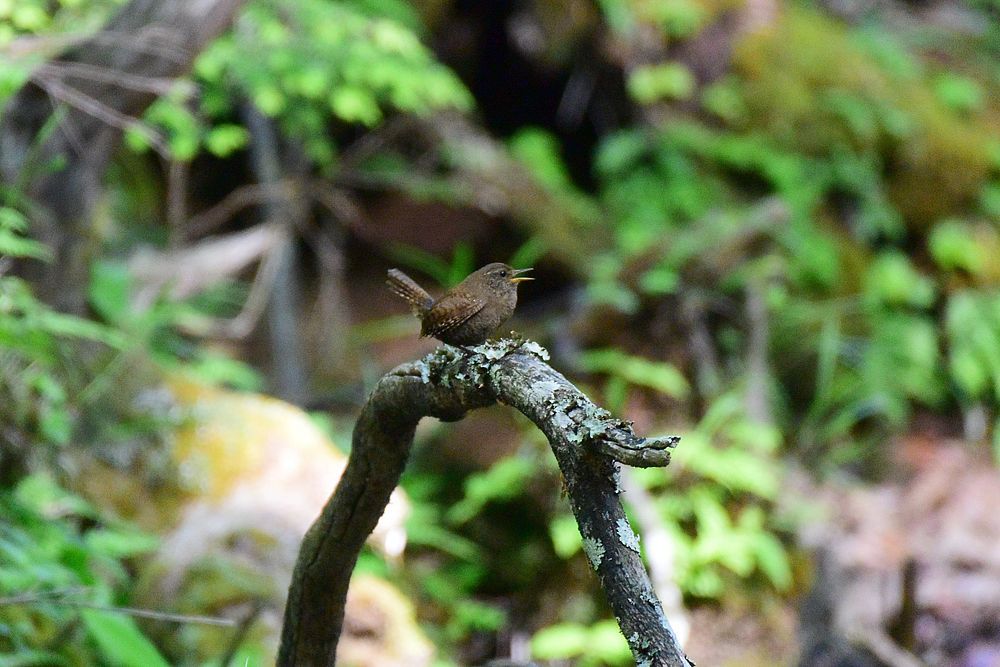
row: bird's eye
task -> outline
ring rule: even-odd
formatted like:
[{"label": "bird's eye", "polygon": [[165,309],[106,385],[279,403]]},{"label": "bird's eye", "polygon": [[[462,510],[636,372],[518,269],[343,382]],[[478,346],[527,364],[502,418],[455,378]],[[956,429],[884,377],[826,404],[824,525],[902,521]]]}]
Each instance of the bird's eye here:
[{"label": "bird's eye", "polygon": [[506,277],[507,275],[507,271],[505,270],[501,270],[498,274],[502,277]]}]

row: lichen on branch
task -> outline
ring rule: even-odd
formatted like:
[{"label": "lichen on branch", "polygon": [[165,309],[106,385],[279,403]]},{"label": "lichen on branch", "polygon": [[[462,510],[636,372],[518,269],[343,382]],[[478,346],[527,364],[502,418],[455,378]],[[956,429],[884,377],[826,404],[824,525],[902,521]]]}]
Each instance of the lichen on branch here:
[{"label": "lichen on branch", "polygon": [[634,433],[630,425],[599,407],[547,363],[548,351],[532,341],[513,336],[469,348],[441,347],[419,360],[395,368],[379,380],[361,413],[354,431],[350,460],[339,485],[303,541],[289,593],[278,665],[333,665],[350,575],[365,539],[373,529],[403,471],[417,422],[426,415],[453,422],[470,410],[501,402],[520,411],[545,433],[565,479],[567,493],[590,560],[638,664],[686,667],[693,664],[684,655],[656,596],[640,557],[638,538],[632,531],[619,500],[618,463],[644,467],[668,465],[677,437],[643,439]]}]

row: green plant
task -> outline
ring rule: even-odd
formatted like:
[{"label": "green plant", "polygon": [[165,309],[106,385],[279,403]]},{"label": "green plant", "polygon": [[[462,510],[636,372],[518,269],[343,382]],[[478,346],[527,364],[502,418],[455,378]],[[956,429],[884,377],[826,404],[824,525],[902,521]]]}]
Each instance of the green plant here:
[{"label": "green plant", "polygon": [[[126,341],[119,332],[91,321],[57,312],[36,298],[30,285],[20,278],[3,274],[4,267],[0,266],[0,420],[6,427],[0,435],[6,446],[5,466],[18,468],[24,465],[25,459],[49,451],[44,445],[64,446],[70,442],[79,417],[80,407],[77,394],[80,368],[73,361],[73,351],[79,343],[89,341],[120,350]],[[7,260],[49,260],[49,252],[43,245],[24,237],[28,221],[16,208],[0,207],[0,251]]]},{"label": "green plant", "polygon": [[996,405],[1000,402],[1000,297],[992,292],[967,290],[950,295],[946,309],[945,321],[949,352],[948,365],[950,376],[957,386],[963,402],[981,401]]},{"label": "green plant", "polygon": [[562,623],[548,626],[537,631],[531,639],[531,651],[534,658],[541,660],[571,660],[582,667],[589,667],[601,665],[627,665],[632,663],[632,654],[614,619],[599,621],[591,625],[576,623]]},{"label": "green plant", "polygon": [[260,374],[248,365],[225,355],[207,350],[182,332],[186,329],[196,329],[208,318],[236,316],[246,297],[246,287],[235,281],[223,281],[185,299],[172,299],[165,293],[144,308],[133,304],[136,286],[128,269],[122,261],[96,261],[91,268],[91,278],[88,287],[88,302],[99,317],[129,344],[110,360],[96,382],[111,382],[123,364],[129,363],[136,355],[147,356],[166,370],[182,368],[208,382],[227,385],[244,390],[258,390],[264,385]]},{"label": "green plant", "polygon": [[682,436],[683,452],[679,449],[665,481],[662,475],[650,473],[640,474],[640,478],[656,493],[658,506],[677,546],[676,566],[678,583],[686,592],[703,597],[720,597],[725,589],[724,569],[744,579],[757,570],[776,590],[787,590],[793,581],[787,551],[779,537],[779,530],[768,517],[769,503],[777,498],[784,470],[777,454],[783,437],[776,428],[748,419],[744,412],[742,395],[730,392],[715,399],[696,428]]},{"label": "green plant", "polygon": [[608,374],[609,378],[603,390],[610,410],[618,412],[624,408],[629,386],[651,389],[672,398],[683,399],[688,395],[690,387],[687,381],[677,368],[673,365],[627,354],[614,348],[585,351],[577,361],[585,372]]},{"label": "green plant", "polygon": [[0,492],[0,571],[0,595],[5,603],[0,605],[0,651],[19,664],[107,664],[122,667],[155,667],[168,664],[130,616],[114,611],[114,604],[128,604],[127,593],[130,580],[122,560],[152,551],[158,540],[121,523],[108,520],[83,499],[60,488],[50,477],[40,474],[25,477],[12,489]]},{"label": "green plant", "polygon": [[[418,35],[421,29],[417,15],[402,3],[255,0],[245,8],[234,30],[217,40],[198,58],[191,81],[179,84],[174,94],[159,99],[146,113],[146,122],[164,133],[173,159],[189,161],[203,149],[222,157],[244,147],[250,138],[238,110],[241,100],[250,100],[261,113],[276,120],[285,134],[300,143],[311,160],[323,169],[335,169],[337,148],[330,128],[337,122],[375,127],[391,109],[419,115],[446,108],[470,109],[472,98],[453,72],[438,63]],[[150,143],[140,131],[128,133],[129,144],[139,151]]]},{"label": "green plant", "polygon": [[407,267],[411,267],[429,275],[440,285],[446,287],[453,287],[476,269],[473,247],[465,242],[457,242],[453,250],[452,257],[450,262],[412,246],[397,244],[391,248],[390,252],[394,259]]},{"label": "green plant", "polygon": [[[677,584],[688,594],[708,598],[720,598],[726,591],[726,570],[743,580],[758,571],[770,586],[780,591],[787,589],[793,584],[788,552],[780,538],[780,530],[768,517],[769,504],[777,498],[784,469],[777,455],[782,439],[778,429],[750,420],[745,416],[741,396],[734,392],[715,398],[696,428],[682,434],[682,443],[666,471],[658,469],[634,470],[635,476],[653,495],[665,528],[671,533],[676,549],[674,566]],[[555,551],[564,559],[577,554],[582,545],[574,522],[567,515],[556,518],[549,528]]]}]

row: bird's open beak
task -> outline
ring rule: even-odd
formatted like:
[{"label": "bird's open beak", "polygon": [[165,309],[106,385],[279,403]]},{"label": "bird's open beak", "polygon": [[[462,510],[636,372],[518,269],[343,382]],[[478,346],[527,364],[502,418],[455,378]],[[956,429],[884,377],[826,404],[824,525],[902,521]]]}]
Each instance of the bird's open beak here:
[{"label": "bird's open beak", "polygon": [[515,283],[515,284],[523,281],[527,281],[534,280],[534,278],[525,276],[521,276],[519,275],[532,270],[532,268],[526,268],[524,269],[516,269],[513,271],[514,277],[510,278],[510,282]]}]

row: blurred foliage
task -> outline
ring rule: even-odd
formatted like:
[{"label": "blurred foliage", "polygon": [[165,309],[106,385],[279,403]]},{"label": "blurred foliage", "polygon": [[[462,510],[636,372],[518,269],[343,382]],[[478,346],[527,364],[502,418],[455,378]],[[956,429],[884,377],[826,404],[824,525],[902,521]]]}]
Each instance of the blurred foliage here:
[{"label": "blurred foliage", "polygon": [[109,363],[110,367],[129,362],[137,355],[149,359],[165,369],[181,369],[209,383],[223,384],[246,390],[258,390],[263,380],[258,372],[245,363],[197,344],[185,331],[198,330],[205,318],[234,316],[245,299],[244,284],[224,280],[189,298],[180,300],[163,295],[144,306],[132,302],[137,289],[131,274],[121,261],[103,260],[93,263],[88,288],[88,301],[95,314],[127,340],[129,355],[123,355]]},{"label": "blurred foliage", "polygon": [[613,620],[604,620],[589,626],[571,623],[556,624],[539,631],[532,637],[531,651],[534,658],[542,660],[560,660],[573,659],[574,663],[585,667],[595,665],[629,665],[632,661],[632,656],[627,643]]},{"label": "blurred foliage", "polygon": [[[422,551],[430,558],[422,565],[415,565],[411,574],[420,606],[426,614],[446,618],[437,628],[431,628],[431,637],[440,645],[455,647],[477,633],[499,631],[509,620],[504,609],[483,599],[481,594],[492,586],[489,580],[497,559],[505,558],[502,553],[492,553],[474,539],[483,519],[482,512],[489,506],[503,506],[517,500],[538,470],[537,463],[529,457],[515,456],[501,461],[488,470],[468,477],[463,486],[463,492],[457,499],[450,493],[452,489],[447,476],[428,472],[406,473],[403,485],[415,507],[407,522],[408,541],[418,560]],[[468,525],[474,518],[477,526]]]},{"label": "blurred foliage", "polygon": [[687,381],[677,368],[672,365],[653,361],[640,357],[628,355],[617,349],[588,350],[580,356],[578,362],[583,370],[593,373],[605,373],[610,376],[604,391],[606,401],[610,410],[621,411],[625,406],[628,391],[630,386],[647,388],[676,399],[683,399],[690,393]]},{"label": "blurred foliage", "polygon": [[[28,81],[32,69],[72,41],[57,38],[90,34],[103,24],[114,8],[121,4],[121,0],[98,0],[50,2],[46,0],[0,0],[0,106],[4,105],[10,97]],[[18,39],[23,48],[11,48],[18,44]],[[49,36],[57,36],[52,41],[45,40]],[[41,38],[34,41],[28,41],[37,37]]]},{"label": "blurred foliage", "polygon": [[[216,41],[198,58],[191,81],[178,83],[177,94],[160,98],[146,113],[147,122],[166,136],[172,159],[188,162],[204,149],[221,158],[245,147],[249,137],[239,105],[249,102],[265,116],[276,119],[287,136],[296,141],[315,165],[325,169],[335,168],[337,151],[329,126],[332,119],[371,127],[379,123],[388,109],[421,115],[445,108],[469,109],[473,101],[457,76],[438,63],[419,37],[420,21],[414,10],[403,2],[330,2],[323,0],[254,0],[242,13],[235,30]],[[149,143],[142,132],[132,132],[127,136],[132,147],[140,150]]]},{"label": "blurred foliage", "polygon": [[[74,361],[81,341],[100,343],[113,349],[123,349],[126,340],[121,333],[90,320],[57,312],[36,298],[30,284],[18,277],[4,274],[4,267],[0,266],[0,420],[3,424],[4,466],[19,466],[19,459],[36,457],[43,458],[38,452],[49,452],[48,446],[63,446],[71,441],[86,396],[78,393],[82,386],[81,367]],[[15,208],[0,206],[0,253],[6,262],[19,258],[48,260],[51,254],[46,247],[24,236],[27,230],[27,218]],[[8,469],[3,474],[10,475],[12,471]]]},{"label": "blurred foliage", "polygon": [[[171,369],[182,362],[189,373],[214,381],[254,384],[258,377],[244,365],[187,344],[174,328],[185,314],[196,312],[193,305],[164,301],[140,314],[129,308],[128,275],[113,264],[97,264],[90,290],[92,306],[105,323],[57,312],[36,298],[29,283],[18,277],[5,275],[0,264],[0,458],[4,478],[17,486],[0,494],[0,645],[1,653],[17,655],[18,664],[105,664],[126,667],[169,665],[131,617],[113,609],[116,604],[126,604],[134,583],[125,561],[156,549],[157,539],[102,515],[92,504],[59,486],[46,471],[74,468],[57,457],[80,441],[94,440],[99,445],[84,447],[93,453],[129,458],[141,449],[150,460],[176,420],[146,395],[121,396],[123,387],[141,383],[146,360]],[[25,237],[26,219],[17,209],[0,206],[0,262],[18,258],[50,261],[48,248]],[[197,351],[184,355],[178,345]]]},{"label": "blurred foliage", "polygon": [[[200,55],[192,73],[154,103],[125,136],[131,152],[116,159],[97,235],[104,245],[90,268],[87,318],[58,313],[42,301],[19,268],[50,260],[52,252],[29,237],[34,205],[22,193],[4,188],[0,214],[0,441],[4,445],[0,571],[3,596],[39,595],[31,604],[0,606],[0,646],[29,662],[155,664],[163,660],[127,617],[77,610],[45,597],[82,586],[89,603],[125,603],[130,580],[121,560],[152,548],[152,542],[105,518],[46,476],[57,452],[118,442],[155,443],[171,423],[130,394],[144,374],[178,370],[242,389],[261,389],[266,378],[239,358],[210,350],[196,334],[208,320],[238,314],[250,290],[240,280],[223,281],[188,299],[171,299],[166,290],[138,309],[135,283],[123,258],[140,242],[166,245],[161,167],[147,151],[168,162],[209,163],[235,181],[244,178],[251,109],[261,112],[304,157],[308,172],[364,210],[376,187],[496,217],[490,230],[430,252],[395,219],[373,233],[359,214],[342,228],[390,260],[449,287],[487,257],[550,272],[554,285],[533,284],[561,313],[543,318],[559,363],[576,372],[611,410],[684,435],[671,468],[635,472],[675,545],[675,579],[690,601],[735,595],[733,581],[783,592],[795,589],[788,529],[774,514],[788,456],[821,470],[842,469],[876,477],[894,435],[912,426],[914,413],[931,412],[957,423],[981,413],[1000,453],[1000,81],[1000,23],[995,0],[962,2],[981,29],[960,39],[938,25],[912,31],[877,13],[843,21],[816,3],[784,2],[754,30],[732,27],[743,5],[711,0],[600,0],[585,31],[594,40],[547,51],[580,54],[566,80],[592,69],[615,69],[621,90],[596,89],[624,114],[594,123],[590,146],[560,107],[558,120],[531,115],[531,81],[501,94],[516,99],[519,126],[503,129],[504,141],[444,145],[415,121],[402,139],[367,133],[399,115],[423,120],[447,109],[471,114],[484,84],[472,64],[440,62],[429,44],[448,49],[472,35],[470,24],[447,21],[448,9],[400,0],[252,0],[230,30]],[[618,629],[576,573],[590,575],[550,457],[528,428],[520,450],[475,471],[422,454],[403,480],[413,504],[404,566],[366,552],[361,567],[406,585],[443,657],[457,656],[512,627],[528,633],[533,658],[599,665],[629,664]],[[0,104],[72,35],[92,32],[122,3],[114,0],[0,0]],[[350,343],[385,344],[404,330],[380,322],[357,324]],[[587,239],[588,255],[571,260],[552,251],[558,238]],[[359,137],[378,136],[355,164],[342,151]],[[720,72],[697,55],[705,46],[732,56]],[[568,223],[554,235],[552,218],[531,217],[553,204]],[[486,177],[498,150],[509,159],[495,182]],[[523,218],[517,238],[505,238],[507,217]],[[520,177],[533,187],[493,192]],[[361,385],[378,376],[374,368],[357,371]]]},{"label": "blurred foliage", "polygon": [[[776,526],[768,521],[769,502],[777,499],[782,473],[777,457],[781,443],[781,435],[777,430],[752,421],[745,416],[741,396],[734,393],[718,397],[695,429],[681,434],[684,447],[677,450],[674,460],[677,464],[665,470],[649,469],[632,471],[655,499],[658,512],[671,533],[677,552],[675,558],[677,584],[689,595],[707,598],[722,597],[726,584],[725,570],[744,580],[757,571],[777,590],[786,590],[793,584],[787,549],[776,534]],[[582,542],[574,522],[568,514],[555,518],[549,528],[554,550],[561,558],[570,558],[581,550]]]},{"label": "blurred foliage", "polygon": [[72,665],[107,664],[122,667],[152,667],[168,664],[130,616],[112,610],[114,605],[129,602],[125,594],[131,577],[121,560],[156,549],[157,539],[116,522],[107,522],[89,502],[60,488],[50,477],[40,474],[24,477],[13,489],[0,490],[0,512],[5,519],[0,525],[0,638],[0,652],[18,658],[16,664]]},{"label": "blurred foliage", "polygon": [[777,457],[783,439],[777,429],[747,418],[740,394],[725,394],[714,401],[695,430],[683,435],[684,451],[678,451],[677,459],[684,472],[669,467],[667,476],[640,473],[640,479],[657,494],[659,508],[677,546],[678,584],[688,593],[701,597],[718,598],[725,593],[724,569],[744,580],[757,571],[768,584],[779,591],[787,591],[793,584],[788,552],[777,534],[777,527],[769,517],[769,503],[777,499],[783,472]]}]

